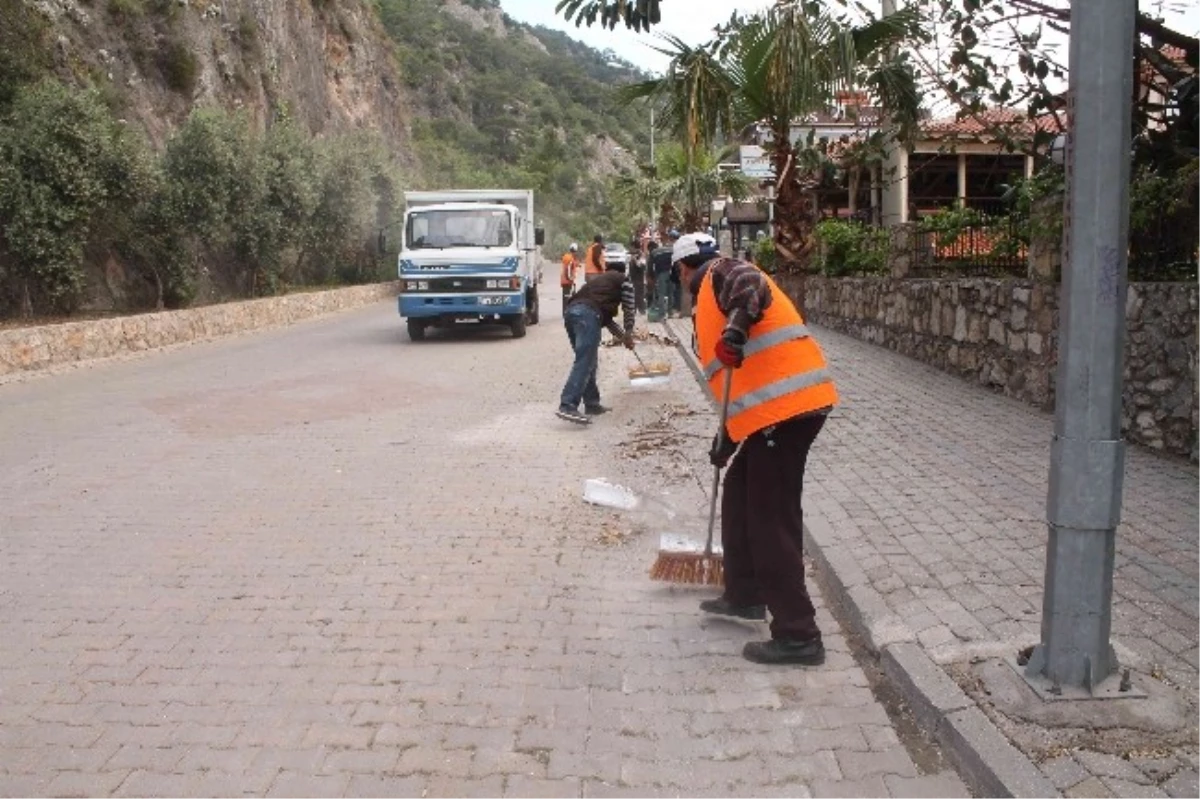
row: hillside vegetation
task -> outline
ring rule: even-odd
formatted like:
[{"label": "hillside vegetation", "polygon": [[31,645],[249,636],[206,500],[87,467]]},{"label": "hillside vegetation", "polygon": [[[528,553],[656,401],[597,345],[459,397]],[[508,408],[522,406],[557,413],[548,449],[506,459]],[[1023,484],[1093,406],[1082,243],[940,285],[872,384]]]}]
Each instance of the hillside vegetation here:
[{"label": "hillside vegetation", "polygon": [[625,233],[606,201],[609,179],[632,165],[648,131],[635,112],[612,104],[611,88],[638,77],[636,70],[559,33],[512,22],[492,0],[312,0],[267,5],[249,0],[194,0],[185,6],[171,0],[0,0],[0,318],[135,311],[270,294],[304,287],[390,278],[402,192],[409,188],[533,187],[553,249],[596,232]]}]

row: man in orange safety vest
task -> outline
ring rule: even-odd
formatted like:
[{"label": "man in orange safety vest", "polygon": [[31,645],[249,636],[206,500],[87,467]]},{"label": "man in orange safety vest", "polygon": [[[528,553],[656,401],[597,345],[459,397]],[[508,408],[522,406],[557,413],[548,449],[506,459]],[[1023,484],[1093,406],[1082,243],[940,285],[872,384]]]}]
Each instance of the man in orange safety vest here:
[{"label": "man in orange safety vest", "polygon": [[718,402],[725,401],[726,372],[732,372],[726,425],[714,440],[709,460],[720,469],[732,460],[724,482],[721,525],[725,587],[722,597],[700,603],[705,612],[761,621],[768,607],[772,613],[771,641],[746,643],[742,655],[757,663],[816,665],[824,662],[825,653],[812,602],[805,584],[801,495],[808,452],[838,399],[824,356],[791,300],[761,269],[744,261],[720,256],[715,241],[705,233],[682,236],[673,247],[672,260],[679,264],[682,288],[692,293],[696,347],[703,373]]}]

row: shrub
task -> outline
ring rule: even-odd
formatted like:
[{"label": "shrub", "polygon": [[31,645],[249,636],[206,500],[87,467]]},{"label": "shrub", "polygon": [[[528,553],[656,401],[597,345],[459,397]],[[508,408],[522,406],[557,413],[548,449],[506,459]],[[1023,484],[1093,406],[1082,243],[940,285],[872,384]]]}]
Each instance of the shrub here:
[{"label": "shrub", "polygon": [[755,242],[752,248],[752,254],[755,261],[763,270],[769,273],[774,273],[777,265],[777,252],[775,246],[774,239],[768,235]]},{"label": "shrub", "polygon": [[146,164],[140,156],[143,149],[122,125],[115,121],[95,92],[72,90],[52,80],[17,91],[10,114],[0,125],[0,248],[7,253],[11,266],[2,278],[19,283],[20,302],[26,315],[38,307],[46,310],[69,311],[76,306],[83,285],[83,252],[100,214],[131,207],[146,185]]},{"label": "shrub", "polygon": [[160,66],[167,84],[171,89],[188,98],[194,94],[199,75],[199,62],[185,44],[179,41],[170,42],[163,52],[160,61]]},{"label": "shrub", "polygon": [[835,220],[824,220],[816,226],[816,236],[820,249],[818,268],[821,273],[830,276],[885,274],[888,268],[888,233],[885,229],[854,222]]}]

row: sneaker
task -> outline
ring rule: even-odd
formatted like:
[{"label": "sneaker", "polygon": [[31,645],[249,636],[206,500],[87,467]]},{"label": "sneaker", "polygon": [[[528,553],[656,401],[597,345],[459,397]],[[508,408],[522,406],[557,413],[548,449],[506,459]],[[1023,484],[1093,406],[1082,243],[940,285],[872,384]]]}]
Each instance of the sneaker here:
[{"label": "sneaker", "polygon": [[723,597],[715,599],[702,601],[699,608],[707,613],[753,621],[766,621],[765,605],[755,605],[741,606],[732,604]]},{"label": "sneaker", "polygon": [[586,416],[575,409],[565,408],[561,408],[555,413],[558,417],[575,424],[584,425],[590,424],[590,419]]},{"label": "sneaker", "polygon": [[819,665],[825,663],[825,650],[821,639],[817,637],[809,640],[775,639],[763,642],[750,642],[744,646],[743,657],[752,662],[770,665],[792,664],[801,665]]},{"label": "sneaker", "polygon": [[585,406],[585,415],[594,416],[605,414],[611,410],[609,407],[598,404],[591,406]]}]

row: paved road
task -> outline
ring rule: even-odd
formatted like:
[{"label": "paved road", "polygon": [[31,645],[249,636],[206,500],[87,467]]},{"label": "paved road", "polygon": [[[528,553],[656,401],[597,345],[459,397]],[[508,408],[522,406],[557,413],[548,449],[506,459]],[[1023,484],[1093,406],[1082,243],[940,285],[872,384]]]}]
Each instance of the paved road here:
[{"label": "paved road", "polygon": [[[822,604],[829,660],[822,669],[770,669],[745,663],[737,653],[762,627],[704,621],[694,609],[701,592],[656,586],[645,578],[660,528],[698,525],[705,504],[697,481],[666,448],[644,444],[663,419],[695,413],[704,399],[685,373],[658,396],[624,389],[622,353],[604,352],[602,389],[619,410],[583,431],[551,416],[569,358],[554,303],[522,342],[501,334],[408,344],[390,304],[273,331],[0,387],[0,795],[960,795],[965,789],[954,775],[921,775]],[[582,479],[600,475],[655,490],[646,510],[624,515],[580,503]],[[668,431],[665,439],[693,449],[705,442]]]}]

